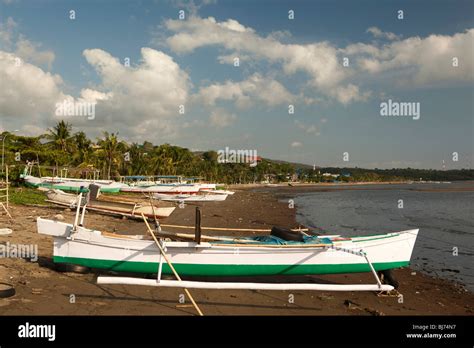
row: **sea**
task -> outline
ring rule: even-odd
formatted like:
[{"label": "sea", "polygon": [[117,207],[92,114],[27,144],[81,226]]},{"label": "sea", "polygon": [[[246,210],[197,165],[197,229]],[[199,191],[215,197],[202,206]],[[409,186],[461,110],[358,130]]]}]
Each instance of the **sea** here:
[{"label": "sea", "polygon": [[[411,261],[411,269],[463,284],[470,292],[474,290],[474,182],[453,182],[451,183],[415,183],[411,184],[338,186],[324,187],[324,192],[314,192],[298,194],[294,199],[298,222],[315,229],[317,233],[330,234],[339,234],[343,236],[360,236],[400,231],[416,228],[420,230]],[[347,190],[343,188],[357,188]]]}]

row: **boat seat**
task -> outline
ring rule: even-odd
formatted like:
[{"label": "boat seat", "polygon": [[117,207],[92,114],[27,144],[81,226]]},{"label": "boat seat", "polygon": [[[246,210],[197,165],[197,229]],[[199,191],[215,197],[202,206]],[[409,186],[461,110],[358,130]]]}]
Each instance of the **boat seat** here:
[{"label": "boat seat", "polygon": [[286,241],[296,241],[303,242],[304,240],[304,235],[302,232],[298,231],[293,231],[289,229],[275,226],[271,228],[271,235],[278,237]]}]

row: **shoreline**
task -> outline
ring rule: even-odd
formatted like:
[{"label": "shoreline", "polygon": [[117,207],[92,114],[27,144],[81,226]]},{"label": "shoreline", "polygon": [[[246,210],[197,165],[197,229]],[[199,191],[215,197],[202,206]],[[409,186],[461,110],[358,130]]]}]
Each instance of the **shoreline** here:
[{"label": "shoreline", "polygon": [[[180,307],[179,299],[182,289],[114,285],[106,286],[95,284],[95,274],[59,273],[45,266],[52,253],[52,238],[36,234],[36,216],[51,217],[61,213],[66,221],[72,221],[75,213],[63,208],[28,207],[12,205],[11,211],[16,223],[9,222],[5,215],[0,215],[0,227],[13,228],[13,234],[0,237],[0,243],[37,244],[41,262],[35,263],[19,259],[0,259],[0,281],[12,283],[18,293],[12,297],[0,300],[0,315],[191,315],[195,314],[193,308]],[[458,284],[436,278],[406,268],[393,271],[400,284],[399,292],[403,295],[403,303],[396,297],[380,297],[373,293],[353,292],[288,291],[214,290],[192,290],[194,297],[206,315],[429,315],[472,315],[474,308],[474,295]],[[269,228],[273,226],[296,227],[296,209],[289,209],[287,204],[280,201],[276,192],[258,192],[242,188],[223,202],[212,202],[201,204],[203,226],[247,228]],[[145,233],[146,228],[143,223],[88,212],[85,221],[88,227],[125,233]],[[258,277],[251,280],[275,282],[294,281],[349,283],[373,282],[373,275],[366,273],[311,276]],[[188,205],[183,209],[178,209],[168,218],[162,221],[163,224],[176,224],[192,226],[194,222],[194,205]],[[251,235],[256,233],[229,232],[228,235]],[[222,235],[222,232],[205,231],[211,235]],[[75,303],[70,303],[71,294],[75,296]],[[294,298],[294,303],[288,302],[291,294]]]}]

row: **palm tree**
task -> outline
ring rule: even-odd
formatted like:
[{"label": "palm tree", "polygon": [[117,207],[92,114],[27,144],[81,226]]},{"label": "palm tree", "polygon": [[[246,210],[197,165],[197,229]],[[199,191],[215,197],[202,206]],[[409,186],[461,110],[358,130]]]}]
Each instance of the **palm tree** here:
[{"label": "palm tree", "polygon": [[70,147],[71,143],[71,134],[72,126],[68,123],[64,122],[64,120],[62,120],[56,124],[52,129],[48,129],[49,133],[45,137],[50,140],[51,140],[55,148],[63,152],[67,152]]},{"label": "palm tree", "polygon": [[91,147],[92,141],[87,138],[86,134],[82,131],[75,133],[73,139],[75,144],[77,156],[77,161],[79,166],[88,164],[89,156],[91,151]]},{"label": "palm tree", "polygon": [[100,146],[100,151],[102,156],[105,160],[107,168],[107,179],[110,180],[112,168],[113,164],[118,164],[121,160],[121,149],[123,148],[123,144],[118,140],[117,134],[112,133],[110,134],[106,131],[102,133],[104,137],[103,139],[99,139],[97,144]]}]

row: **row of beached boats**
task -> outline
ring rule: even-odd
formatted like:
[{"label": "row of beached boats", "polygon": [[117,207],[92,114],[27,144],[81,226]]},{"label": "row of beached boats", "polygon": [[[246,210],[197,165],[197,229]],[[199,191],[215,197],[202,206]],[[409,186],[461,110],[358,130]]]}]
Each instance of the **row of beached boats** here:
[{"label": "row of beached boats", "polygon": [[151,195],[156,199],[165,201],[178,202],[223,201],[230,195],[234,194],[234,192],[223,189],[223,185],[212,183],[197,182],[197,178],[188,178],[186,179],[181,176],[129,176],[121,177],[121,182],[110,180],[88,179],[82,179],[56,176],[52,177],[48,176],[38,177],[31,175],[32,166],[27,166],[21,177],[27,186],[38,188],[77,192],[85,192],[91,184],[98,185],[102,193],[116,193],[120,192],[133,193],[141,193]]},{"label": "row of beached boats", "polygon": [[[150,193],[139,203],[120,196],[101,196],[100,192],[108,185],[116,185],[120,183],[97,182],[81,182],[81,188],[88,187],[87,192],[67,193],[54,185],[71,185],[75,180],[60,182],[41,180],[36,186],[47,190],[47,201],[76,209],[74,223],[69,223],[41,217],[36,218],[38,233],[53,237],[53,261],[58,264],[95,269],[107,273],[96,278],[99,284],[117,284],[183,288],[198,312],[202,313],[187,289],[194,288],[211,289],[296,290],[347,291],[367,291],[388,292],[394,289],[394,284],[385,284],[379,276],[381,272],[390,280],[390,270],[408,266],[418,234],[418,229],[368,236],[344,237],[340,235],[317,235],[308,230],[292,230],[274,227],[267,234],[254,236],[235,236],[203,235],[201,231],[199,206],[196,210],[195,234],[178,233],[163,230],[158,220],[170,215],[176,207],[164,207],[163,203],[157,204],[156,199],[174,200],[162,192],[142,191],[137,192]],[[225,277],[281,276],[333,274],[371,272],[374,277],[374,284],[344,284],[309,282],[304,283],[282,282],[270,282],[226,281]],[[93,229],[85,226],[86,210],[143,219],[149,234],[124,234]],[[188,191],[175,193],[182,199],[200,195]],[[24,175],[25,181],[30,183],[36,179],[30,175]],[[194,276],[209,277],[206,281],[192,280]],[[160,186],[154,181],[147,183],[148,188]],[[155,220],[155,229],[150,228],[149,219]],[[174,275],[176,280],[171,280],[163,276]],[[206,187],[212,192],[215,187]],[[125,272],[124,277],[116,273]]]}]

